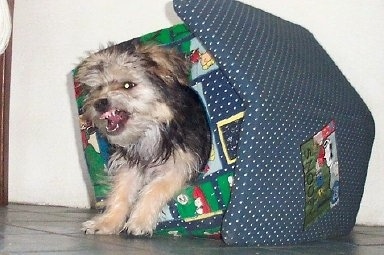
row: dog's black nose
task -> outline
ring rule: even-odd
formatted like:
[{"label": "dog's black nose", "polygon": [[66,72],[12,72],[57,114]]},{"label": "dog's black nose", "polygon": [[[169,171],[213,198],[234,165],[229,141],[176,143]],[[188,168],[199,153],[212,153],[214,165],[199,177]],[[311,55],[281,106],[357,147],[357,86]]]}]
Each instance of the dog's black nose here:
[{"label": "dog's black nose", "polygon": [[94,107],[98,112],[103,113],[107,111],[109,107],[109,103],[107,98],[101,98],[103,99],[98,99],[98,100],[94,102]]}]

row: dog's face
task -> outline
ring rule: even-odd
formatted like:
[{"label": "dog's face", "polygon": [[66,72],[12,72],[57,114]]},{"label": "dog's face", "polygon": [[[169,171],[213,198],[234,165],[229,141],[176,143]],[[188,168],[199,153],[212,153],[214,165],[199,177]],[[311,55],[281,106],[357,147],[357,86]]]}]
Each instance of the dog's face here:
[{"label": "dog's face", "polygon": [[[159,135],[159,128],[161,123],[169,123],[174,117],[174,112],[167,102],[171,89],[176,86],[186,86],[188,78],[188,65],[184,57],[173,50],[157,46],[132,43],[123,47],[113,46],[94,54],[92,54],[79,65],[76,80],[85,85],[88,91],[83,110],[85,118],[93,122],[96,127],[109,139],[110,143],[125,147],[134,144],[143,136],[149,137]],[[157,138],[153,137],[152,142],[149,138],[147,143],[156,142]]]}]

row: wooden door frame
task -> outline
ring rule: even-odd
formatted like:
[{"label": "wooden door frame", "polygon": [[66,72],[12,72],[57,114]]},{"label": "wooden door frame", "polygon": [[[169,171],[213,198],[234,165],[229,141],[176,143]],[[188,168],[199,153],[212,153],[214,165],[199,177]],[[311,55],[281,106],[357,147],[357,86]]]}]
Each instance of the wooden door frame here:
[{"label": "wooden door frame", "polygon": [[[0,113],[0,206],[8,205],[8,165],[9,143],[9,113],[10,91],[11,74],[12,52],[12,37],[9,42],[8,46],[4,54],[0,55],[0,80],[1,84],[0,93],[0,102],[1,106]],[[8,0],[11,16],[13,17],[14,4],[14,0]]]}]

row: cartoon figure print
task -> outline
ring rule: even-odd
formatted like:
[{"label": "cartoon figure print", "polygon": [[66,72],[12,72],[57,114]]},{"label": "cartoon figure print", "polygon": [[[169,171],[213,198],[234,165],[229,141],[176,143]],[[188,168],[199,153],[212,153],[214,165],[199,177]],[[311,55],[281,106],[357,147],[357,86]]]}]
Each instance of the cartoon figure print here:
[{"label": "cartoon figure print", "polygon": [[335,132],[335,127],[333,122],[332,122],[327,126],[320,132],[314,137],[315,142],[320,146],[316,164],[316,183],[318,187],[324,186],[323,185],[324,178],[323,178],[321,169],[326,165],[329,170],[330,177],[329,180],[329,186],[331,190],[331,197],[330,206],[331,208],[338,204],[339,200],[339,166],[337,156]]},{"label": "cartoon figure print", "polygon": [[212,66],[215,64],[214,58],[212,56],[208,51],[202,52],[197,48],[197,49],[192,50],[189,58],[192,64],[195,64],[200,63],[201,66],[203,70],[207,70]]},{"label": "cartoon figure print", "polygon": [[333,143],[331,139],[326,139],[323,144],[323,145],[325,152],[324,158],[330,172],[330,183],[331,191],[332,195],[330,203],[331,208],[335,206],[338,203],[339,199],[339,167],[337,157],[335,156],[335,152],[333,151],[333,147],[335,147],[335,143]]}]

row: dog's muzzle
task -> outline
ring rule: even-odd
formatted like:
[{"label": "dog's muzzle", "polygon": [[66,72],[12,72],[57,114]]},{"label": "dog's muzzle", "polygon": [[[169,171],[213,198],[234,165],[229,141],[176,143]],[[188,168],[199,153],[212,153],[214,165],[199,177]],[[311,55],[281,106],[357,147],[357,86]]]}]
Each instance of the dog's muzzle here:
[{"label": "dog's muzzle", "polygon": [[104,120],[106,120],[106,131],[109,133],[116,133],[121,130],[122,130],[129,118],[130,114],[127,112],[123,110],[115,108],[110,106],[108,99],[104,98],[98,100],[94,103],[94,107],[97,112],[100,113],[99,119]]}]

